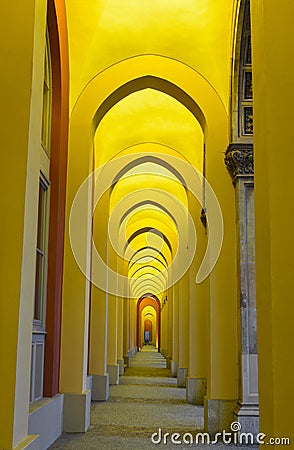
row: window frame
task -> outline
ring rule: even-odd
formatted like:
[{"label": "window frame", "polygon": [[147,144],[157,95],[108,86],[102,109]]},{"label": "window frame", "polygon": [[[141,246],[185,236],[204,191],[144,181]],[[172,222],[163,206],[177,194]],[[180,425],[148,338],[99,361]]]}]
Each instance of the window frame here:
[{"label": "window frame", "polygon": [[41,145],[48,157],[50,157],[51,137],[52,110],[52,68],[51,59],[50,42],[48,29],[46,29],[46,41],[44,59],[44,70],[43,93],[43,104],[42,113],[41,136]]},{"label": "window frame", "polygon": [[254,126],[252,122],[252,132],[246,132],[246,111],[251,110],[252,114],[251,115],[253,121],[253,97],[246,97],[246,77],[248,73],[251,73],[251,82],[252,80],[252,59],[251,50],[250,51],[250,60],[248,59],[249,53],[249,46],[251,48],[251,37],[250,14],[250,5],[249,1],[246,1],[244,14],[242,26],[240,51],[239,70],[238,95],[238,136],[243,140],[252,139],[254,134]]},{"label": "window frame", "polygon": [[[48,248],[49,226],[50,189],[50,183],[49,181],[42,172],[40,172],[39,183],[39,197],[40,195],[40,189],[43,189],[44,197],[45,200],[42,206],[41,219],[42,225],[41,223],[42,231],[41,231],[43,242],[43,249],[38,249],[38,236],[39,230],[37,230],[36,255],[35,289],[34,304],[33,332],[42,332],[46,333],[46,314],[47,292],[48,264]],[[42,254],[43,260],[43,264],[41,278],[40,294],[41,298],[39,299],[40,307],[40,318],[35,317],[36,304],[37,276],[37,262],[38,254]],[[39,202],[38,211],[38,225],[40,219]]]}]

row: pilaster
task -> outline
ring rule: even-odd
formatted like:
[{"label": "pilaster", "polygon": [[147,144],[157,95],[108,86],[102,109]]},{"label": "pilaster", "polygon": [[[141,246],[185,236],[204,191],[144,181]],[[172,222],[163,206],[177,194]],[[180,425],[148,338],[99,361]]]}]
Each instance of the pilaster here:
[{"label": "pilaster", "polygon": [[254,212],[254,167],[253,144],[230,144],[225,155],[225,163],[235,185],[237,230],[237,251],[239,287],[238,291],[239,305],[240,335],[241,350],[240,361],[240,393],[238,405],[234,412],[235,418],[242,425],[242,431],[249,432],[257,432],[259,428],[258,389],[258,365],[256,320],[255,257],[255,235]]}]

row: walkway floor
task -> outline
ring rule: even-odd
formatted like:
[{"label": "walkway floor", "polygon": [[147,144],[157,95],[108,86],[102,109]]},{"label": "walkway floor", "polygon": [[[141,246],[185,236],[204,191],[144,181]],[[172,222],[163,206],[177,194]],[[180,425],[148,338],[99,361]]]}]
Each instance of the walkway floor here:
[{"label": "walkway floor", "polygon": [[[203,429],[203,408],[190,405],[186,403],[186,390],[176,387],[176,379],[170,377],[169,369],[162,367],[162,355],[153,351],[149,352],[145,350],[132,359],[132,365],[120,379],[120,385],[110,387],[110,397],[108,402],[93,402],[91,408],[91,425],[89,431],[83,434],[63,434],[50,449],[77,450],[140,450],[157,448],[172,449],[178,448],[183,449],[194,448],[222,450],[235,448],[241,450],[247,448],[242,446],[206,445],[196,444],[196,434]],[[191,433],[193,440],[193,445],[184,443],[180,445],[171,443],[171,433],[180,433],[178,439],[183,440],[184,433]],[[166,443],[164,443],[164,433],[169,433]],[[155,432],[154,444],[150,438]],[[147,368],[145,362],[148,358],[150,360]],[[161,442],[159,436],[159,427],[161,431]],[[259,447],[250,446],[251,450]],[[186,435],[187,440],[192,438]]]}]

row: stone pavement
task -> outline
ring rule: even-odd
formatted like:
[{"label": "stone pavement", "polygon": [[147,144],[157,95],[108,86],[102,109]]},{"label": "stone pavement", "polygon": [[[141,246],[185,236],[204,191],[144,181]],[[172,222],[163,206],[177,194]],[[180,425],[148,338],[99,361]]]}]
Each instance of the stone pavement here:
[{"label": "stone pavement", "polygon": [[[127,369],[125,375],[121,376],[119,385],[110,387],[110,397],[108,402],[93,402],[91,408],[91,425],[89,431],[83,434],[63,434],[49,449],[54,450],[58,449],[69,450],[138,450],[162,448],[167,449],[173,449],[178,448],[183,449],[194,448],[222,450],[235,448],[239,450],[245,449],[246,447],[227,445],[206,445],[196,444],[196,433],[203,431],[203,408],[190,405],[186,403],[186,390],[176,386],[176,379],[170,378],[169,370],[162,367],[162,355],[159,356],[161,367],[156,367],[156,361],[151,362],[151,367],[146,367],[145,363],[141,361],[142,355],[137,355],[138,365],[136,367],[136,357],[132,362],[132,367]],[[184,433],[191,433],[194,444],[173,444],[170,439],[171,433],[179,433],[182,441]],[[151,436],[155,432],[155,442],[159,440],[159,427],[162,431],[161,443],[152,443]],[[151,354],[146,352],[147,359],[156,359],[155,353]],[[165,433],[169,433],[166,444],[162,439]],[[259,447],[250,446],[251,450]],[[187,435],[187,439],[192,437]]]}]

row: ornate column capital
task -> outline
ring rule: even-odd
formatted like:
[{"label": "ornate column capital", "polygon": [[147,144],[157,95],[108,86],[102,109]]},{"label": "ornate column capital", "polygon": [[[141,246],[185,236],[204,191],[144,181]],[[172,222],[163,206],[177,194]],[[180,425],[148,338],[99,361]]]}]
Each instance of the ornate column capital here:
[{"label": "ornate column capital", "polygon": [[234,185],[237,178],[247,176],[254,176],[254,163],[253,148],[253,144],[249,144],[237,143],[236,144],[232,143],[228,147],[226,151],[224,160],[227,168],[232,178]]}]

